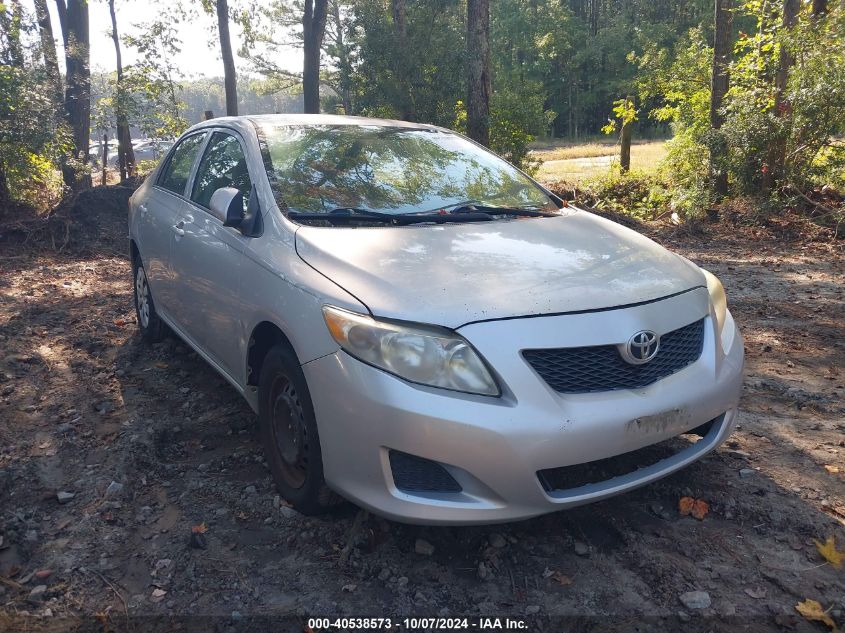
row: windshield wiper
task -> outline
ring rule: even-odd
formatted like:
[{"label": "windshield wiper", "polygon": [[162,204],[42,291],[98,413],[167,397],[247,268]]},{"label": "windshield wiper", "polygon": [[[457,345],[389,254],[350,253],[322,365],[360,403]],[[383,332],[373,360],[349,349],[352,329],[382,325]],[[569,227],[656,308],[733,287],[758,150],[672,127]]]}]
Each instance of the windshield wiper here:
[{"label": "windshield wiper", "polygon": [[430,223],[440,224],[479,221],[488,221],[492,219],[489,214],[468,212],[462,213],[457,216],[449,214],[394,214],[372,211],[367,209],[350,207],[339,207],[326,212],[306,212],[288,211],[288,217],[293,220],[313,221],[318,220],[328,222],[332,224],[339,223],[347,224],[351,222],[372,222],[402,226],[411,224]]},{"label": "windshield wiper", "polygon": [[554,217],[553,213],[547,213],[526,208],[510,207],[500,207],[475,204],[466,204],[451,208],[450,214],[472,214],[503,215],[517,217]]}]

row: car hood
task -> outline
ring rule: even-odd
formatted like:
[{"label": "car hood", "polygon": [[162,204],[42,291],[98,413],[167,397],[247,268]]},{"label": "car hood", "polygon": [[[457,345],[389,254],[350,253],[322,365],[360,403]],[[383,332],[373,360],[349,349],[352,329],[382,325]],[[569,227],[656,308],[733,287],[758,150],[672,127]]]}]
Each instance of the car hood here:
[{"label": "car hood", "polygon": [[373,315],[456,328],[471,322],[497,319],[604,309],[657,299],[706,284],[703,274],[691,263],[636,232],[586,211],[571,211],[559,217],[503,220],[479,223],[363,228],[300,227],[295,235],[299,257],[367,305]]}]

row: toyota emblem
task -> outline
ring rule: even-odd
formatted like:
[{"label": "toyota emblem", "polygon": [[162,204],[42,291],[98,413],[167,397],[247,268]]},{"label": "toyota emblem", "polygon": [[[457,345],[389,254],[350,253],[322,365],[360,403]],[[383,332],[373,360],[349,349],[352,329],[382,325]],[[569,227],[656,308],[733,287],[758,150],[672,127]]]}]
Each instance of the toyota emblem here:
[{"label": "toyota emblem", "polygon": [[624,360],[631,364],[638,365],[646,363],[652,360],[658,353],[660,342],[659,336],[655,332],[648,330],[643,330],[636,333],[632,336],[621,350]]}]

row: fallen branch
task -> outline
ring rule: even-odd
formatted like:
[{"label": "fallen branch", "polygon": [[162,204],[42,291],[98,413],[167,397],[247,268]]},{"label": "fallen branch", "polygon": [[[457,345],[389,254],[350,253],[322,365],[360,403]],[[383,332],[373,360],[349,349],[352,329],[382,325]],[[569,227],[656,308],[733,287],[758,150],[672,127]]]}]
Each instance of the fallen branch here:
[{"label": "fallen branch", "polygon": [[794,192],[801,198],[816,208],[820,209],[826,213],[820,216],[817,216],[816,219],[830,215],[834,215],[840,213],[845,213],[845,211],[833,209],[819,202],[815,201],[810,198],[799,189],[793,185],[787,185],[786,188]]}]

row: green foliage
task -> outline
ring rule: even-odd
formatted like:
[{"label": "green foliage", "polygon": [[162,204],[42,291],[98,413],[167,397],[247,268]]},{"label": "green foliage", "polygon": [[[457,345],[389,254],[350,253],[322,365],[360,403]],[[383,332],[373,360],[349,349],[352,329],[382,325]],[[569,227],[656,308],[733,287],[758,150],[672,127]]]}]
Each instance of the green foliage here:
[{"label": "green foliage", "polygon": [[657,176],[633,170],[624,173],[615,167],[602,176],[588,182],[585,187],[588,196],[595,207],[635,216],[641,219],[650,220],[669,210],[674,209],[671,188]]},{"label": "green foliage", "polygon": [[608,123],[601,128],[602,133],[607,134],[612,134],[617,131],[617,121],[623,127],[638,120],[638,112],[635,106],[633,99],[627,98],[622,98],[613,102],[613,118],[608,119]]},{"label": "green foliage", "polygon": [[125,93],[125,108],[130,124],[139,127],[145,136],[160,138],[176,138],[189,126],[183,114],[185,104],[178,98],[181,87],[177,80],[179,70],[173,61],[182,47],[177,32],[177,24],[187,16],[179,3],[159,8],[156,19],[144,24],[140,35],[123,37],[125,44],[135,49],[138,57],[136,62],[126,67],[124,71]]},{"label": "green foliage", "polygon": [[[70,148],[69,134],[57,115],[57,105],[50,96],[54,93],[44,67],[34,62],[39,51],[27,48],[20,40],[16,42],[5,39],[0,44],[0,170],[5,176],[14,200],[42,210],[55,202],[61,194],[62,184],[56,168],[61,158]],[[21,47],[12,53],[9,48]]]},{"label": "green foliage", "polygon": [[[839,139],[845,132],[845,15],[845,5],[831,2],[826,16],[809,16],[809,5],[805,3],[792,30],[782,29],[779,4],[750,0],[738,7],[737,22],[754,26],[751,34],[740,29],[734,49],[735,58],[729,70],[731,86],[724,104],[724,122],[720,130],[711,130],[709,109],[712,51],[700,29],[692,29],[672,50],[653,45],[631,59],[642,73],[637,83],[641,98],[652,103],[650,118],[672,122],[674,134],[663,170],[668,182],[686,192],[687,205],[702,207],[708,200],[711,149],[725,148],[724,156],[711,167],[728,173],[730,186],[735,194],[760,193],[774,177],[777,185],[789,184],[803,188],[842,181],[845,170],[845,148]],[[789,70],[786,87],[776,107],[776,75],[782,49],[787,49],[796,62]],[[784,165],[772,165],[773,148],[784,147]]]}]

